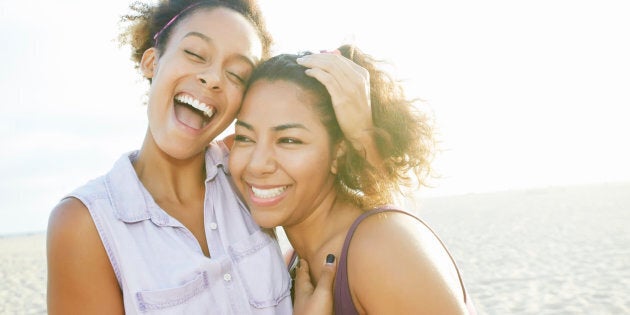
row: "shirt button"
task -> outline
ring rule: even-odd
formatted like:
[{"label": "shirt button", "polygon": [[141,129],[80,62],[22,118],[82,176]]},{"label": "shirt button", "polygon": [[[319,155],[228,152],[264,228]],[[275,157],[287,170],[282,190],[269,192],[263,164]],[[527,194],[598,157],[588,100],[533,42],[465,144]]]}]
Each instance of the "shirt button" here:
[{"label": "shirt button", "polygon": [[231,281],[231,274],[227,273],[226,274],[225,273],[223,277],[224,279],[224,280],[228,282]]},{"label": "shirt button", "polygon": [[209,226],[211,228],[209,229],[216,230],[218,226],[215,222],[211,222]]}]

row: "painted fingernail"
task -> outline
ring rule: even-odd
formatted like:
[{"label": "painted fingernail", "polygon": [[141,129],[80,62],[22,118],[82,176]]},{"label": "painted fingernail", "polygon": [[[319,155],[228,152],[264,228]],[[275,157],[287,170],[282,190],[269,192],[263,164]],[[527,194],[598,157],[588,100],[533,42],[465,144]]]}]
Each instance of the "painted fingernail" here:
[{"label": "painted fingernail", "polygon": [[326,258],[326,264],[330,264],[334,263],[335,260],[335,256],[332,254],[328,254]]},{"label": "painted fingernail", "polygon": [[322,50],[318,51],[321,53],[328,54],[334,54],[341,55],[341,52],[337,49],[333,50]]}]

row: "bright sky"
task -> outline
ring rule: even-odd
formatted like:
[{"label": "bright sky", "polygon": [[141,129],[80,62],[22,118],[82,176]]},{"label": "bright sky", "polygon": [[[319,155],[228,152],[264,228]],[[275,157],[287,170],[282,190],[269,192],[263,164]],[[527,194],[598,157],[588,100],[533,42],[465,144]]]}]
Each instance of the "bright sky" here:
[{"label": "bright sky", "polygon": [[[434,182],[435,188],[425,191],[427,195],[452,194],[571,184],[630,180],[629,112],[630,101],[630,10],[625,0],[559,1],[538,0],[522,1],[489,0],[469,1],[416,1],[392,0],[385,2],[350,0],[343,1],[261,0],[261,6],[278,44],[277,52],[330,49],[345,43],[354,43],[374,56],[388,60],[397,78],[404,79],[409,95],[426,100],[423,107],[434,114],[442,150],[434,165],[443,178]],[[105,172],[122,153],[140,147],[146,126],[144,99],[146,85],[133,68],[126,48],[118,48],[116,42],[118,16],[127,12],[128,0],[102,1],[87,6],[84,1],[20,1],[0,0],[0,91],[6,100],[0,106],[0,234],[45,230],[49,211],[62,196],[88,180]]]}]

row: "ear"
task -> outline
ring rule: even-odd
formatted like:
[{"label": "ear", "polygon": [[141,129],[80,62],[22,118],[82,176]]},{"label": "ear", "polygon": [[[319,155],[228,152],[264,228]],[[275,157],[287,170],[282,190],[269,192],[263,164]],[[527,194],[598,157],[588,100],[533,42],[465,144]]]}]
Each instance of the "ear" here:
[{"label": "ear", "polygon": [[156,49],[153,47],[148,49],[144,52],[140,62],[140,67],[141,71],[145,77],[150,79],[153,78],[157,62],[157,54]]},{"label": "ear", "polygon": [[346,154],[346,141],[342,141],[333,147],[335,147],[335,157],[332,162],[331,165],[331,170],[330,170],[332,174],[337,175],[338,171],[338,160]]}]

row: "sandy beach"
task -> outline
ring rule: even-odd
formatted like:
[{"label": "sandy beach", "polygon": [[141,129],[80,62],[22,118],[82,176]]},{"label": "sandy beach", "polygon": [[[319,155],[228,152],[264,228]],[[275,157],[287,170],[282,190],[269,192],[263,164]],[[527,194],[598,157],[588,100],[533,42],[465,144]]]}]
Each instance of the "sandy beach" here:
[{"label": "sandy beach", "polygon": [[451,250],[462,270],[465,281],[480,314],[592,314],[613,315],[630,314],[630,228],[630,183],[593,186],[565,187],[487,194],[476,194],[453,197],[428,199],[424,201],[422,215],[438,232]]},{"label": "sandy beach", "polygon": [[[428,198],[422,201],[420,215],[434,228],[451,250],[461,269],[469,292],[477,307],[479,314],[630,314],[630,227],[630,183],[590,186],[561,187],[508,192]],[[46,314],[45,300],[46,276],[45,253],[45,236],[42,232],[26,235],[0,237],[0,314]]]},{"label": "sandy beach", "polygon": [[31,314],[46,314],[46,265],[45,242],[45,234],[37,233],[28,235],[0,237],[0,314],[6,315]]}]

